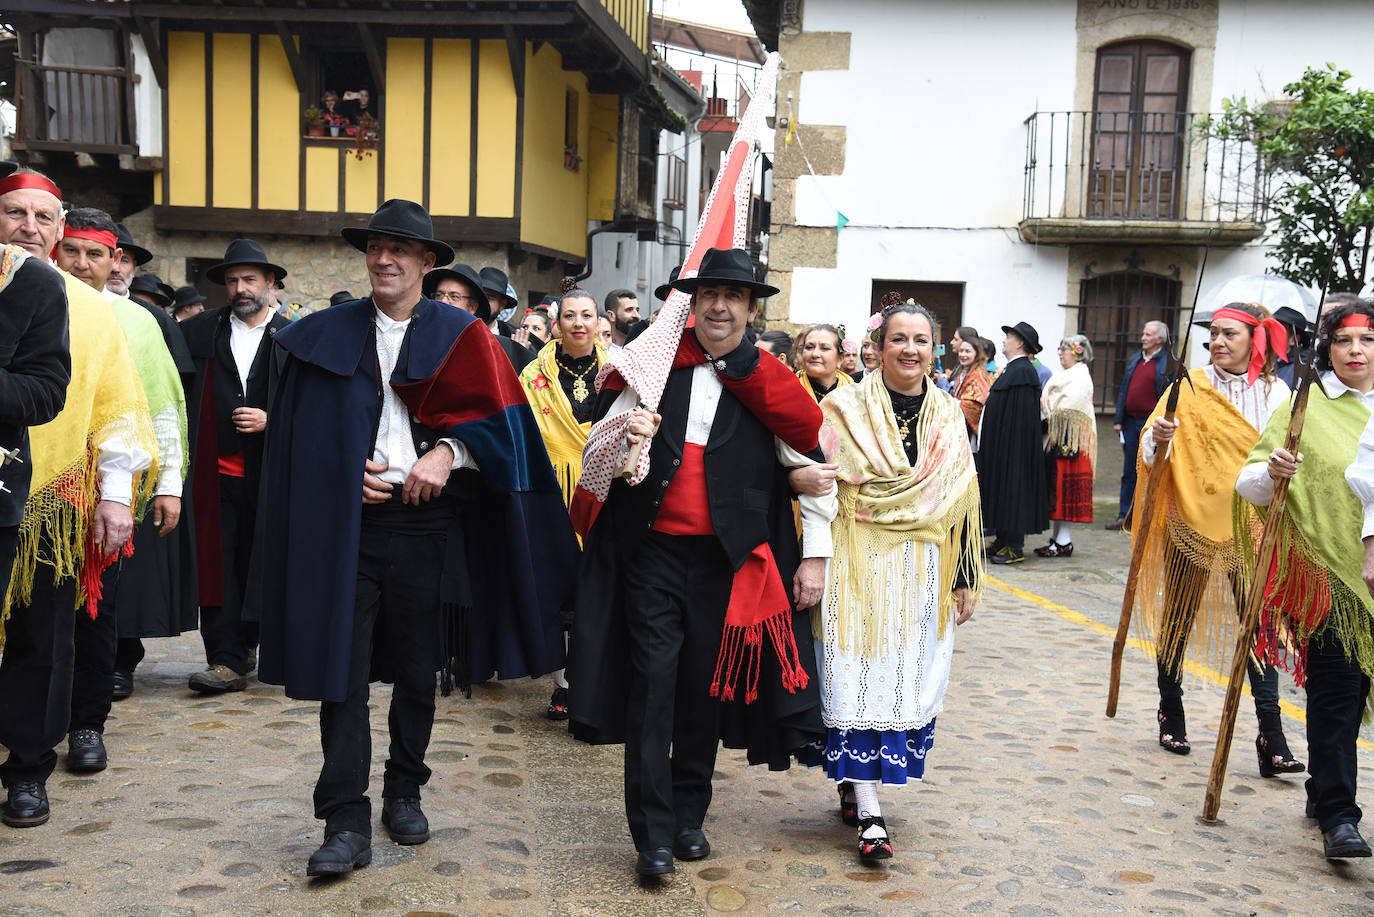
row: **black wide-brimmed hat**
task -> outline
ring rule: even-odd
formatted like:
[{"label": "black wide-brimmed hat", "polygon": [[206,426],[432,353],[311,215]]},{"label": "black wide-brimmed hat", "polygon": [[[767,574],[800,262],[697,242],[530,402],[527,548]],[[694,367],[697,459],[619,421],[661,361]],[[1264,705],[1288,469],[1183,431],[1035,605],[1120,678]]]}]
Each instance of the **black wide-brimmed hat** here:
[{"label": "black wide-brimmed hat", "polygon": [[1001,330],[1005,333],[1014,333],[1025,342],[1028,352],[1032,354],[1038,354],[1042,349],[1039,342],[1038,333],[1029,323],[1023,321],[1010,326],[1001,326]]},{"label": "black wide-brimmed hat", "polygon": [[141,266],[152,260],[153,254],[148,250],[136,244],[128,230],[122,222],[115,222],[118,247],[131,257],[134,261],[136,266]]},{"label": "black wide-brimmed hat", "polygon": [[514,307],[519,305],[518,299],[510,294],[511,285],[507,274],[496,267],[488,266],[482,268],[479,274],[483,289],[497,293],[502,296],[506,303],[507,307]]},{"label": "black wide-brimmed hat", "polygon": [[668,282],[660,285],[654,291],[655,298],[661,301],[666,301],[672,289],[673,284],[680,277],[681,265],[673,268],[670,273]]},{"label": "black wide-brimmed hat", "polygon": [[427,211],[419,204],[405,199],[390,199],[383,203],[371,217],[366,227],[346,227],[341,230],[342,237],[360,251],[365,252],[369,234],[382,234],[404,239],[420,241],[436,255],[436,267],[449,264],[455,257],[454,249],[433,237],[433,223]]},{"label": "black wide-brimmed hat", "polygon": [[206,270],[206,277],[214,283],[224,285],[224,273],[230,267],[249,265],[261,267],[274,274],[278,282],[288,274],[285,269],[269,261],[262,246],[254,240],[243,238],[232,240],[227,248],[222,261]]},{"label": "black wide-brimmed hat", "polygon": [[336,306],[346,302],[353,301],[358,298],[346,290],[340,290],[331,295],[329,301],[329,306]]},{"label": "black wide-brimmed hat", "polygon": [[432,298],[440,282],[445,279],[458,280],[470,286],[470,294],[475,296],[477,303],[475,314],[478,319],[488,323],[492,319],[490,306],[486,298],[480,275],[473,267],[464,263],[457,263],[448,267],[433,269],[426,273],[422,281],[422,294],[427,298]]},{"label": "black wide-brimmed hat", "polygon": [[696,276],[688,278],[681,277],[670,284],[671,288],[693,293],[703,283],[739,286],[749,289],[753,297],[769,297],[781,292],[778,288],[756,280],[753,265],[747,253],[741,249],[730,249],[724,250],[711,248],[705,253]]},{"label": "black wide-brimmed hat", "polygon": [[0,178],[7,177],[15,172],[20,166],[18,162],[10,160],[0,160]]},{"label": "black wide-brimmed hat", "polygon": [[200,294],[196,287],[188,285],[175,289],[172,305],[173,311],[196,304],[205,302],[206,298]]},{"label": "black wide-brimmed hat", "polygon": [[157,274],[145,274],[135,277],[129,284],[129,293],[142,293],[153,299],[158,306],[165,307],[171,305],[175,297],[175,290],[169,285],[163,282]]}]

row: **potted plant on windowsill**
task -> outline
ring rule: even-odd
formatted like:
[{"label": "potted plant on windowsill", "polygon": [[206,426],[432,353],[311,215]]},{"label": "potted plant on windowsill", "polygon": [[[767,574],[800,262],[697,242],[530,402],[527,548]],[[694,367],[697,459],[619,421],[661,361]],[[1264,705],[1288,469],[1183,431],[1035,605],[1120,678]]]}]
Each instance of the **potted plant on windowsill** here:
[{"label": "potted plant on windowsill", "polygon": [[307,130],[307,136],[320,137],[324,136],[325,130],[325,121],[323,112],[318,106],[310,106],[305,109],[303,115]]},{"label": "potted plant on windowsill", "polygon": [[333,111],[328,111],[323,114],[324,122],[330,137],[338,137],[344,134],[345,130],[350,124],[349,119]]}]

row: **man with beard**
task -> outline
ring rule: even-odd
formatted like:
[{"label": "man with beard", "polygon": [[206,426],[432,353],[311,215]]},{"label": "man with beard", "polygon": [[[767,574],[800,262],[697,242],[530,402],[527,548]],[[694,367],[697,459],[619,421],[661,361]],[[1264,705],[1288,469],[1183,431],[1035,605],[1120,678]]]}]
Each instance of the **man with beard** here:
[{"label": "man with beard", "polygon": [[[101,577],[97,616],[77,616],[67,769],[78,773],[105,770],[108,759],[102,736],[113,697],[118,616],[136,615],[140,606],[163,596],[161,565],[156,563],[159,537],[176,530],[180,518],[185,455],[186,413],[181,379],[158,322],[145,307],[107,291],[107,283],[122,255],[115,224],[106,212],[90,208],[75,208],[67,212],[63,235],[54,252],[57,266],[98,291],[103,291],[124,331],[147,403],[160,457],[152,505],[135,526],[134,555],[110,566]],[[134,601],[120,602],[129,586]]]},{"label": "man with beard", "polygon": [[611,323],[612,349],[617,350],[625,345],[627,335],[632,326],[640,320],[640,307],[635,292],[625,289],[616,289],[607,294],[604,301],[605,313]]},{"label": "man with beard", "polygon": [[130,233],[123,223],[114,223],[118,245],[109,277],[104,288],[104,292],[120,296],[130,296],[130,288],[136,268],[145,264],[152,260],[152,253],[135,243]]},{"label": "man with beard", "polygon": [[276,309],[275,288],[287,271],[269,261],[260,243],[238,238],[229,244],[222,262],[207,270],[206,278],[227,288],[228,306],[188,319],[182,326],[197,372],[187,401],[191,424],[191,449],[201,635],[206,649],[207,670],[193,674],[188,683],[193,690],[207,694],[244,690],[248,674],[256,668],[257,622],[245,619],[243,607],[252,548],[268,393],[267,386],[273,335],[290,323]]},{"label": "man with beard", "polygon": [[[8,795],[0,819],[10,827],[25,828],[46,824],[51,813],[45,785],[56,763],[55,747],[68,728],[73,678],[75,617],[96,612],[91,587],[122,550],[134,530],[131,507],[150,497],[156,473],[156,445],[146,402],[126,339],[109,303],[99,293],[70,274],[59,272],[68,303],[71,375],[64,408],[49,422],[31,429],[28,462],[32,477],[18,532],[18,548],[12,580],[0,617],[5,620],[5,647],[0,659],[0,743],[10,752],[0,771]],[[0,264],[0,289],[17,291],[29,263],[18,249],[40,263],[47,260],[64,228],[60,190],[47,177],[23,169],[0,182],[0,241],[8,245]],[[87,600],[77,609],[78,586],[87,583]],[[108,234],[108,250],[118,246],[113,233]]]}]

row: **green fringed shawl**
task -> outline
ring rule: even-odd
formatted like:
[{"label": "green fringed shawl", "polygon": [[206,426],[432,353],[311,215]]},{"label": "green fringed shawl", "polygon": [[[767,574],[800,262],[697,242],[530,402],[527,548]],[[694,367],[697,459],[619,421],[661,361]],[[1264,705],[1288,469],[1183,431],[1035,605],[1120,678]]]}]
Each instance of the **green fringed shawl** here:
[{"label": "green fringed shawl", "polygon": [[[1291,643],[1303,648],[1312,637],[1332,632],[1365,673],[1374,676],[1374,603],[1363,581],[1362,505],[1346,482],[1345,471],[1356,458],[1359,438],[1371,414],[1352,393],[1331,400],[1318,388],[1311,390],[1299,453],[1305,458],[1289,485],[1285,514],[1279,536],[1275,567],[1268,579],[1258,650],[1267,658],[1291,670],[1301,683],[1305,682],[1305,653],[1289,660],[1282,644]],[[1267,507],[1258,507],[1258,522],[1247,511],[1249,505],[1237,494],[1233,501],[1235,541],[1240,553],[1242,577],[1253,578]],[[1274,413],[1245,464],[1265,462],[1274,449],[1284,444],[1291,414],[1291,402]]]}]

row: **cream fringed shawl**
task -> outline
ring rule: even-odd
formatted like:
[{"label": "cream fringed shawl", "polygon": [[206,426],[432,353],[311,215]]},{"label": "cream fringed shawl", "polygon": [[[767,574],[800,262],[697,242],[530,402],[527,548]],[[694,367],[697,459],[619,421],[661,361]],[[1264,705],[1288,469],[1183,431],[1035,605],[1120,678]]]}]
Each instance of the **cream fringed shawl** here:
[{"label": "cream fringed shawl", "polygon": [[1086,452],[1091,466],[1095,469],[1097,454],[1096,422],[1093,401],[1093,385],[1090,370],[1084,362],[1075,364],[1053,375],[1045,385],[1042,400],[1046,410],[1048,425],[1047,450],[1067,456]]},{"label": "cream fringed shawl", "polygon": [[[980,495],[963,414],[957,400],[927,383],[927,393],[917,421],[917,466],[908,463],[889,395],[880,369],[856,384],[836,389],[820,403],[824,419],[819,439],[828,461],[836,463],[839,511],[832,525],[835,552],[828,576],[827,593],[838,595],[838,639],[842,650],[874,657],[902,648],[885,646],[892,629],[887,616],[903,612],[914,589],[937,590],[940,636],[945,636],[955,601],[951,586],[962,563],[965,580],[980,594],[983,582],[982,552],[961,550],[966,531],[975,539],[981,531]],[[939,547],[938,583],[929,583],[923,566],[902,563],[907,541],[927,542]]]}]

